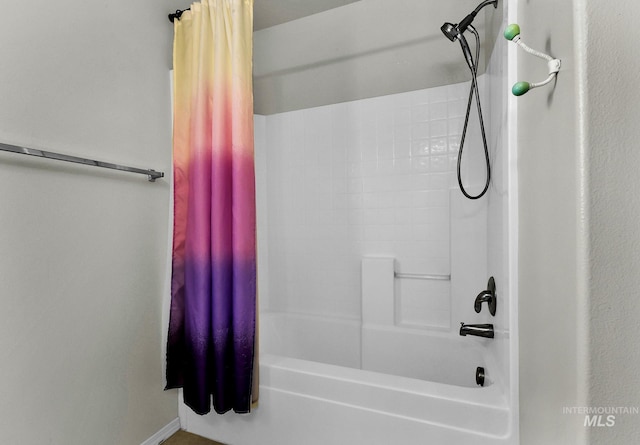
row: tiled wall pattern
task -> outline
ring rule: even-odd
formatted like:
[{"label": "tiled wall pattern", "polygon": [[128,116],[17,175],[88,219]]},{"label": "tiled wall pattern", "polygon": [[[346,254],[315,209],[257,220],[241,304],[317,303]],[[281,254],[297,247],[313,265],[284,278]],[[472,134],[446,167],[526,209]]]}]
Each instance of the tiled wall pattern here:
[{"label": "tiled wall pattern", "polygon": [[[396,257],[396,270],[409,273],[450,274],[449,188],[458,186],[455,174],[460,135],[464,118],[469,82],[400,94],[266,116],[266,176],[268,211],[268,229],[269,295],[266,310],[326,315],[352,319],[360,319],[360,265],[363,256],[379,255]],[[449,326],[449,285],[445,282],[414,282],[398,279],[397,292],[400,296],[427,295],[421,299],[405,299],[399,322],[410,324],[427,310],[440,315],[426,323],[443,327]],[[465,180],[479,183],[484,180],[483,161],[478,138],[470,138],[465,146],[464,171],[474,172]]]}]

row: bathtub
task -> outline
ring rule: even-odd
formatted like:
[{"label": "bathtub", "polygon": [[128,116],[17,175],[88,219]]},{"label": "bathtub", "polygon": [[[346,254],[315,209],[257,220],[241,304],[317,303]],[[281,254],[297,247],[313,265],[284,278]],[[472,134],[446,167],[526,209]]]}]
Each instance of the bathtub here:
[{"label": "bathtub", "polygon": [[[454,337],[449,333],[431,333],[361,324],[356,321],[287,313],[262,313],[261,321],[260,392],[260,403],[251,414],[239,416],[234,414],[198,416],[187,410],[182,411],[183,429],[231,445],[244,445],[413,444],[418,443],[441,444],[459,444],[466,443],[494,445],[511,443],[509,400],[496,377],[488,373],[486,386],[480,387],[475,384],[475,370],[478,365],[492,370],[491,358],[484,353],[487,339]],[[323,344],[334,344],[326,349],[310,347],[319,334],[325,336]]]}]

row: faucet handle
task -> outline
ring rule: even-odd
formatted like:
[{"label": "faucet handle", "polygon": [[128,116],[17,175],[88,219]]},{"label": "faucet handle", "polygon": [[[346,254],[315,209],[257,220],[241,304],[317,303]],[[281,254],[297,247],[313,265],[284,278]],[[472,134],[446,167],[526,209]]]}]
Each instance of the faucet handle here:
[{"label": "faucet handle", "polygon": [[495,316],[497,303],[495,281],[493,277],[490,277],[488,282],[487,289],[481,292],[476,298],[474,304],[474,308],[476,313],[480,313],[482,303],[486,301],[489,307],[489,311],[492,316]]}]

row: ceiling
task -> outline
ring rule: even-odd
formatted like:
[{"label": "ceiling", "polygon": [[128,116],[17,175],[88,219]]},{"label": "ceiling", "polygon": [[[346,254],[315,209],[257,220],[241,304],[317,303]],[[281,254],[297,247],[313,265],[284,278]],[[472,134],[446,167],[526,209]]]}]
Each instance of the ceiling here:
[{"label": "ceiling", "polygon": [[328,10],[359,1],[360,0],[255,0],[254,5],[254,30],[259,30],[294,20]]}]

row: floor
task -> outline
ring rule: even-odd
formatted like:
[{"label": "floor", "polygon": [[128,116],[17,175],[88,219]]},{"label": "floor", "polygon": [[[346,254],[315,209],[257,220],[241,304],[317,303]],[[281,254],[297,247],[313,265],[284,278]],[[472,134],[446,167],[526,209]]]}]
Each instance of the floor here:
[{"label": "floor", "polygon": [[208,439],[183,431],[179,431],[162,443],[162,445],[225,445],[218,442],[212,441]]}]

